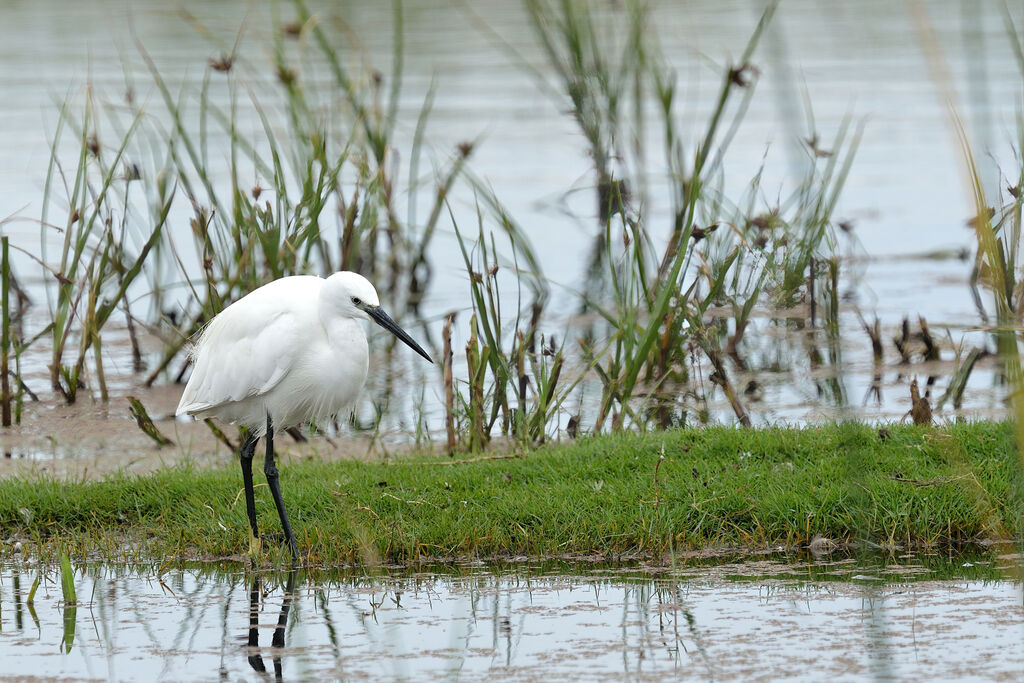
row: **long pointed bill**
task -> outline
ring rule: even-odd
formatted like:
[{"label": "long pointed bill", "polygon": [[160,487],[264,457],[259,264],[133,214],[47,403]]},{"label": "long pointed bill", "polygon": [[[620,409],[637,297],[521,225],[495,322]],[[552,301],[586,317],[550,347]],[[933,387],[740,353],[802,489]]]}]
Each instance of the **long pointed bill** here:
[{"label": "long pointed bill", "polygon": [[367,307],[363,309],[372,319],[382,327],[390,332],[428,361],[433,362],[429,355],[380,307]]}]

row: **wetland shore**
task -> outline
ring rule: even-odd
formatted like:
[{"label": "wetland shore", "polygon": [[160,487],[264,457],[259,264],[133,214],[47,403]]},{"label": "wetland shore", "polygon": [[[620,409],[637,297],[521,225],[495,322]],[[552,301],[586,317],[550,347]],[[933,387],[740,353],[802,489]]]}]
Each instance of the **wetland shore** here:
[{"label": "wetland shore", "polygon": [[[740,429],[721,427],[593,436],[521,452],[508,445],[452,457],[423,451],[378,458],[341,459],[307,446],[280,449],[283,490],[304,565],[401,563],[474,558],[585,556],[604,558],[640,557],[670,561],[675,555],[724,549],[810,548],[814,551],[861,545],[894,548],[955,545],[1018,538],[1021,533],[1021,471],[1011,423],[980,421],[927,429],[908,425],[873,426],[849,423],[793,428]],[[238,559],[250,549],[239,469],[228,459],[212,468],[188,460],[148,473],[111,472],[97,479],[56,477],[36,471],[0,480],[1,554],[24,552],[44,559],[60,553],[109,561],[173,561]],[[278,532],[276,514],[262,478],[257,475],[257,509],[263,533]],[[267,541],[259,559],[267,563],[284,562],[286,550]]]}]

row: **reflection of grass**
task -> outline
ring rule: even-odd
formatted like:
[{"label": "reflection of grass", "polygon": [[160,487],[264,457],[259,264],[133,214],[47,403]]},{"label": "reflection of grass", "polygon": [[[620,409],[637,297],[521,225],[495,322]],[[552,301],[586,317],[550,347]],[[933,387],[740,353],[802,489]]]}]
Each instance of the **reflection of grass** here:
[{"label": "reflection of grass", "polygon": [[[849,135],[849,120],[843,123],[829,151],[820,147],[811,123],[804,177],[793,193],[766,207],[758,172],[741,200],[724,196],[726,154],[752,98],[760,71],[751,61],[776,4],[769,3],[735,65],[723,70],[708,119],[691,127],[693,104],[682,98],[676,74],[660,51],[646,6],[633,1],[610,16],[602,16],[594,2],[531,0],[525,6],[554,82],[542,84],[571,115],[589,149],[598,199],[596,227],[582,287],[573,304],[584,316],[565,333],[571,341],[547,350],[550,364],[532,347],[547,294],[533,287],[533,310],[509,306],[493,273],[498,263],[482,229],[477,246],[484,260],[479,269],[466,257],[474,303],[474,336],[467,354],[466,445],[473,448],[486,441],[492,427],[530,443],[543,442],[568,404],[592,387],[600,392],[593,410],[570,416],[568,432],[645,429],[708,421],[707,399],[720,386],[741,425],[751,425],[730,361],[748,371],[743,334],[755,305],[808,306],[813,327],[817,298],[827,304],[825,317],[834,336],[837,326],[839,266],[833,211],[850,169],[859,134]],[[544,282],[534,262],[522,257],[521,277]],[[501,334],[502,305],[517,318],[517,325]],[[507,215],[491,200],[488,205],[509,234]],[[731,307],[733,317],[710,317],[710,308]],[[659,203],[672,207],[664,216],[650,213],[647,206]],[[646,159],[651,148],[664,154],[656,166]],[[656,190],[666,195],[657,203],[648,195]],[[513,252],[521,248],[522,239],[514,238]],[[710,367],[710,383],[699,376]],[[650,180],[663,177],[664,187]],[[529,358],[532,372],[523,372]]]},{"label": "reflection of grass", "polygon": [[[156,97],[136,102],[130,82],[127,102],[107,103],[89,89],[81,114],[70,101],[62,107],[54,137],[40,220],[41,261],[55,261],[42,268],[50,305],[51,386],[71,404],[85,385],[102,399],[107,399],[101,342],[112,314],[123,313],[136,355],[135,325],[147,326],[167,341],[162,353],[152,361],[147,384],[161,377],[180,378],[186,373],[185,339],[231,302],[272,279],[299,273],[327,274],[340,269],[358,270],[376,282],[396,315],[415,313],[432,276],[425,258],[448,189],[459,174],[471,146],[438,167],[435,207],[429,220],[416,223],[412,208],[408,224],[399,219],[400,196],[425,181],[410,174],[410,189],[401,185],[399,158],[393,139],[401,76],[401,3],[396,3],[395,71],[387,76],[349,72],[340,50],[341,34],[312,16],[300,0],[292,7],[303,30],[289,33],[275,16],[272,59],[278,85],[255,95],[246,63],[231,56],[210,61],[201,80],[175,84],[162,73],[140,42],[137,47]],[[257,128],[245,125],[239,111],[254,112]],[[59,238],[59,254],[47,254],[47,243]],[[73,149],[75,164],[66,168],[61,157]],[[410,154],[417,160],[423,139],[417,137]],[[332,78],[317,78],[317,68],[325,69]],[[425,127],[430,101],[419,117]],[[169,222],[181,226],[177,231],[163,229]]]},{"label": "reflection of grass", "polygon": [[[289,7],[297,22],[286,26],[274,11],[270,54],[276,86],[251,92],[250,67],[233,49],[210,61],[201,79],[173,84],[138,43],[153,94],[149,101],[106,104],[90,91],[81,114],[65,103],[55,133],[41,216],[42,244],[60,235],[59,263],[45,272],[50,296],[51,385],[71,403],[84,385],[105,400],[103,331],[115,313],[124,315],[139,366],[135,324],[155,330],[167,342],[159,357],[152,357],[146,382],[182,380],[188,373],[185,339],[232,301],[271,279],[298,273],[356,269],[374,281],[398,317],[418,316],[436,265],[430,260],[432,239],[463,203],[450,199],[458,189],[474,191],[479,223],[475,244],[460,233],[474,316],[462,316],[452,336],[472,340],[454,366],[469,371],[450,380],[454,448],[477,448],[499,432],[525,444],[541,444],[567,423],[575,434],[709,422],[708,399],[721,387],[741,424],[751,424],[733,371],[749,369],[743,335],[756,305],[810,303],[812,327],[818,298],[834,320],[839,268],[832,212],[849,170],[857,140],[845,122],[826,151],[811,124],[803,181],[768,205],[757,173],[741,199],[724,196],[728,149],[752,100],[760,72],[752,59],[776,6],[770,2],[735,64],[721,70],[708,119],[691,127],[695,106],[684,98],[674,67],[661,55],[644,3],[633,2],[605,17],[593,3],[530,1],[526,7],[558,96],[581,130],[593,161],[599,211],[583,286],[570,307],[588,315],[561,334],[559,345],[547,331],[548,284],[524,233],[487,185],[466,170],[475,143],[463,142],[428,175],[418,172],[435,89],[429,90],[417,120],[406,181],[395,136],[403,62],[402,3],[395,3],[395,50],[389,75],[353,67],[346,33],[296,0]],[[392,362],[386,362],[377,405],[380,414],[396,380]],[[59,161],[71,141],[76,154],[74,167]],[[416,216],[417,194],[429,201],[429,214]],[[253,110],[258,126],[244,125],[243,110]],[[653,165],[646,157],[659,146],[664,157]],[[732,309],[732,317],[709,316],[711,309]],[[647,210],[658,203],[670,208],[660,217]],[[513,263],[497,251],[495,232]],[[169,221],[191,229],[164,229]]]},{"label": "reflection of grass", "polygon": [[[1015,536],[1023,532],[1013,493],[1021,483],[1012,448],[1013,428],[1007,424],[979,423],[930,431],[895,425],[885,435],[867,426],[844,425],[799,429],[736,430],[720,429],[595,437],[569,445],[547,446],[531,456],[465,462],[413,457],[389,465],[354,462],[292,462],[283,469],[283,482],[301,551],[307,561],[332,563],[374,557],[385,562],[464,556],[595,554],[614,557],[629,553],[659,558],[673,551],[720,546],[803,546],[816,536],[888,546],[943,544]],[[115,476],[99,482],[7,481],[0,483],[0,525],[49,554],[68,542],[79,554],[98,551],[108,558],[223,556],[245,552],[247,527],[236,468],[206,471],[181,467],[141,477]],[[269,529],[277,521],[269,501],[262,492],[258,507]],[[25,525],[21,509],[32,511],[32,525]],[[272,556],[281,551],[271,544],[264,544]]]},{"label": "reflection of grass", "polygon": [[[971,276],[972,291],[981,321],[989,327],[1001,362],[1002,380],[1009,388],[1009,401],[1016,434],[1016,444],[1010,448],[1018,454],[1018,471],[1024,471],[1024,368],[1020,345],[1024,321],[1024,283],[1020,279],[1021,264],[1024,260],[1024,125],[1024,116],[1018,115],[1018,132],[1013,151],[1013,164],[1007,178],[1000,169],[1000,184],[1005,183],[1005,201],[997,209],[988,205],[993,196],[987,193],[978,164],[979,157],[964,124],[958,99],[941,43],[937,40],[923,3],[910,3],[917,25],[918,37],[926,53],[933,80],[946,105],[950,122],[960,148],[967,189],[976,213],[968,223],[976,239],[975,261]],[[1013,22],[1008,7],[1003,5],[1004,28],[1020,73],[1024,77],[1024,43]],[[1022,494],[1018,475],[1018,485],[1007,491],[1008,513],[1020,518]],[[968,485],[964,490],[977,500],[980,508],[988,507],[976,485]],[[969,355],[959,374],[969,374],[972,360]],[[969,475],[973,470],[970,463],[962,462],[958,466]],[[986,303],[978,289],[984,289],[990,297]],[[1003,187],[998,187],[997,197],[1002,198]],[[956,378],[958,386],[966,381]]]}]

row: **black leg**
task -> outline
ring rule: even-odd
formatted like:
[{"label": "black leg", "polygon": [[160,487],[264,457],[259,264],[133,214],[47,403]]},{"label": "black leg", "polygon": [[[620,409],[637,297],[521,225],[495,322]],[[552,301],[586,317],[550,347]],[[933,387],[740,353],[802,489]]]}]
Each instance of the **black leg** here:
[{"label": "black leg", "polygon": [[248,434],[242,444],[240,454],[240,460],[242,471],[247,513],[251,529],[251,543],[259,538],[255,507],[252,468],[252,462],[258,437]]},{"label": "black leg", "polygon": [[264,472],[279,515],[284,533],[290,547],[293,560],[298,560],[297,547],[285,509],[279,483],[279,474],[274,461],[273,440],[273,426],[269,413],[267,419],[266,454]]}]

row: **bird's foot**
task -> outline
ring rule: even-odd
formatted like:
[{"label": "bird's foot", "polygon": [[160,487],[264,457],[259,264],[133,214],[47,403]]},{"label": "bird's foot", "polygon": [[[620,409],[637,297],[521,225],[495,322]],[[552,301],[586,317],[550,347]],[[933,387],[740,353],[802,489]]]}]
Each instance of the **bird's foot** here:
[{"label": "bird's foot", "polygon": [[280,545],[290,545],[286,535],[282,533],[267,533],[256,536],[250,533],[249,555],[255,557],[262,554],[263,546],[263,540]]},{"label": "bird's foot", "polygon": [[252,557],[258,557],[262,552],[262,545],[260,536],[253,534],[250,530],[249,545],[249,555]]}]

